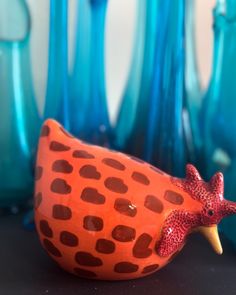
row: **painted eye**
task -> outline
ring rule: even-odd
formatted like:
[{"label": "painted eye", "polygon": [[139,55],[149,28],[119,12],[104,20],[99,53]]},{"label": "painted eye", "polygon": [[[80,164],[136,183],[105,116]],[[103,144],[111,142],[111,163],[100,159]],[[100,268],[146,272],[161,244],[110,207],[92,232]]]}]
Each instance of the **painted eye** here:
[{"label": "painted eye", "polygon": [[207,214],[208,212],[208,216],[213,216],[214,215],[214,211],[210,209],[211,210],[208,210]]}]

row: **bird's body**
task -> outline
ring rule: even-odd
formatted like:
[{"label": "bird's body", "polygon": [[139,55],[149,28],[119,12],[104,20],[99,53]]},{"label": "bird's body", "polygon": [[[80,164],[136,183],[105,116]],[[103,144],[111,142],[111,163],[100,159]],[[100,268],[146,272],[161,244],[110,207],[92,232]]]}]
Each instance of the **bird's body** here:
[{"label": "bird's body", "polygon": [[42,245],[54,260],[66,270],[70,272],[86,278],[107,279],[115,280],[136,278],[147,275],[159,269],[168,263],[171,259],[183,246],[185,242],[185,236],[192,231],[192,227],[199,221],[198,217],[203,205],[195,198],[191,197],[188,191],[175,179],[149,164],[130,156],[104,148],[88,144],[74,138],[63,129],[59,124],[52,120],[47,120],[43,126],[39,144],[36,172],[35,199],[35,221]]}]

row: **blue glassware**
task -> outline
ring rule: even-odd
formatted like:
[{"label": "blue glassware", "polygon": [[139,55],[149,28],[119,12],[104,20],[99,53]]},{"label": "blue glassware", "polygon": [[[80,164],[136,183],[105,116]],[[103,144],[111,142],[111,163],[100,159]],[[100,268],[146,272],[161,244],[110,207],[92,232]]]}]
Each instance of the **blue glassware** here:
[{"label": "blue glassware", "polygon": [[47,86],[46,95],[45,107],[44,114],[44,118],[53,118],[57,120],[70,130],[69,111],[68,86],[68,42],[67,38],[68,32],[68,0],[62,0],[60,1],[56,0],[50,0],[50,10],[49,45],[48,68]]},{"label": "blue glassware", "polygon": [[[236,85],[235,81],[236,73],[236,0],[224,1],[218,1],[214,13],[214,50],[212,76],[207,94],[206,94],[202,108],[202,126],[204,143],[203,150],[208,169],[206,171],[208,176],[213,172],[220,170],[224,172],[225,180],[225,193],[228,198],[232,200],[236,200],[236,188],[235,184],[236,172],[236,122],[235,118],[236,100]],[[223,222],[221,227],[227,236],[236,243],[236,218],[232,217]]]},{"label": "blue glassware", "polygon": [[[131,134],[126,144],[125,150],[154,164],[166,171],[180,176],[184,174],[185,156],[185,141],[183,131],[182,115],[183,111],[184,85],[184,68],[185,64],[184,43],[185,5],[185,1],[171,1],[167,0],[158,2],[157,11],[156,34],[154,48],[154,55],[152,61],[152,67],[148,68],[151,74],[151,80],[145,83],[145,66],[142,75],[142,81],[137,106],[135,120]],[[142,62],[146,64],[146,57]]]},{"label": "blue glassware", "polygon": [[40,121],[33,89],[30,62],[29,42],[31,26],[31,22],[28,8],[25,1],[21,0],[16,0],[12,1],[10,6],[8,0],[1,0],[0,3],[0,110],[1,110],[0,123],[0,207],[7,207],[22,204],[30,197],[32,197],[33,187],[33,178],[34,154],[36,147],[40,125]]},{"label": "blue glassware", "polygon": [[[90,43],[85,45],[89,55],[85,54],[87,64],[87,68],[81,63],[81,70],[86,69],[85,70],[85,74],[81,71],[80,74],[83,81],[79,82],[83,84],[82,95],[78,94],[77,100],[78,99],[76,111],[73,115],[73,133],[83,139],[89,142],[107,146],[110,145],[113,139],[113,133],[110,125],[106,97],[105,76],[104,59],[105,24],[107,7],[107,0],[86,0],[89,6],[89,13],[90,17],[89,24],[89,33],[87,37]],[[82,9],[84,8],[85,18],[88,14],[87,7],[83,4]],[[79,76],[79,63],[76,67],[76,70]],[[79,109],[80,99],[81,99],[82,110]],[[83,50],[82,46],[80,46],[81,52],[77,54],[82,54]],[[85,26],[85,30],[87,33],[87,20]],[[78,124],[76,123],[78,119]]]},{"label": "blue glassware", "polygon": [[155,43],[156,45],[156,37],[157,21],[158,1],[146,0],[148,1],[139,0],[136,5],[137,9],[136,23],[135,42],[134,42],[132,58],[128,80],[126,85],[118,114],[115,132],[116,134],[116,147],[119,149],[125,149],[129,137],[133,128],[137,111],[137,107],[141,90],[143,96],[147,96],[148,90],[150,84],[153,66]]}]

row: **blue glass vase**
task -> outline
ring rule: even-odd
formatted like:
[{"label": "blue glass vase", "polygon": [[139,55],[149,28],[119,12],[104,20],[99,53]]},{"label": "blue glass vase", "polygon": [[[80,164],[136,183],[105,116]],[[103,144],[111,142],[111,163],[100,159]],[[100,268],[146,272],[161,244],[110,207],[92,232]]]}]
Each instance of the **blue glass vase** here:
[{"label": "blue glass vase", "polygon": [[[184,42],[185,32],[184,28],[185,22],[185,1],[173,1],[158,1],[156,16],[156,31],[153,55],[151,59],[147,58],[148,64],[152,61],[151,67],[148,68],[151,78],[145,82],[145,71],[146,55],[143,60],[143,65],[142,77],[134,122],[131,132],[125,146],[126,151],[139,157],[157,166],[166,171],[176,175],[183,176],[186,159],[185,158],[185,140],[183,132],[183,123],[182,119],[184,91],[184,69],[185,63]],[[154,1],[149,3],[150,6]]]},{"label": "blue glass vase", "polygon": [[68,42],[67,38],[68,32],[68,0],[62,0],[61,1],[55,0],[50,0],[50,15],[49,38],[48,70],[47,85],[45,105],[44,114],[44,119],[49,118],[53,118],[57,120],[62,124],[70,131],[69,110],[68,87]]},{"label": "blue glass vase", "polygon": [[126,145],[134,125],[135,120],[137,113],[137,107],[141,90],[143,96],[148,95],[148,91],[152,77],[155,45],[157,41],[156,38],[158,5],[159,1],[146,0],[148,1],[138,0],[136,6],[137,10],[136,17],[136,26],[135,39],[133,49],[132,58],[129,75],[122,99],[117,119],[115,131],[116,137],[115,141],[116,143],[116,148],[121,150],[126,149]]},{"label": "blue glass vase", "polygon": [[[83,27],[79,28],[78,37],[85,37],[85,44],[77,42],[77,47],[74,70],[71,88],[76,90],[74,91],[72,99],[72,106],[75,110],[71,111],[72,117],[71,123],[72,129],[72,133],[81,138],[89,142],[101,145],[108,146],[112,145],[113,137],[113,132],[109,120],[106,97],[104,55],[105,25],[107,6],[107,0],[86,0],[85,3],[80,2],[82,11],[78,16],[82,18],[81,22],[84,21]],[[84,62],[80,63],[82,58],[84,58]],[[79,42],[83,42],[82,38]]]},{"label": "blue glass vase", "polygon": [[30,61],[29,42],[31,26],[31,22],[27,4],[22,0],[16,0],[12,1],[10,6],[8,0],[1,0],[0,3],[0,110],[1,110],[0,123],[0,207],[7,207],[22,204],[32,195],[33,187],[33,176],[34,156],[36,148],[40,126],[40,122],[32,84]]},{"label": "blue glass vase", "polygon": [[[235,183],[236,173],[236,122],[235,118],[236,100],[236,86],[235,82],[236,72],[236,0],[218,1],[214,13],[214,48],[213,65],[211,81],[202,106],[202,113],[203,147],[203,151],[207,168],[206,172],[208,177],[217,170],[224,172],[225,180],[225,195],[232,200],[236,201],[236,187]],[[232,217],[222,222],[221,227],[227,236],[236,243],[236,218]]]}]

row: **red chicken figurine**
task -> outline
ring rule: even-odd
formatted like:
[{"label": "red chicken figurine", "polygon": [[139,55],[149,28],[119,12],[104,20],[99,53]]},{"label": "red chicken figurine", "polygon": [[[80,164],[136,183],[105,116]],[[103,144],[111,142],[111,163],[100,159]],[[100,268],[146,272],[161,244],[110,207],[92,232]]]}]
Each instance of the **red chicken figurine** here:
[{"label": "red chicken figurine", "polygon": [[43,124],[38,150],[35,183],[35,220],[37,229],[42,245],[50,256],[64,269],[81,277],[97,279],[116,280],[131,279],[145,276],[158,270],[167,264],[183,247],[189,234],[196,231],[203,233],[218,254],[222,254],[222,249],[217,230],[217,225],[223,217],[236,213],[236,204],[223,198],[223,176],[220,172],[213,176],[209,183],[204,182],[195,167],[187,164],[185,180],[172,177],[147,163],[134,157],[89,144],[74,138],[68,133],[54,120],[48,120]]}]

